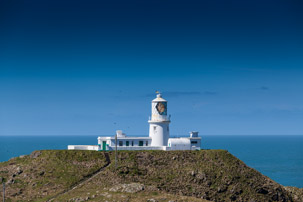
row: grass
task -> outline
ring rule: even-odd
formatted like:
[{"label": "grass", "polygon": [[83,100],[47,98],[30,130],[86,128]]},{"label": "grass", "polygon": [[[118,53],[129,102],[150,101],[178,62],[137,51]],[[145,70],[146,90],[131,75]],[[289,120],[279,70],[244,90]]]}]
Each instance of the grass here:
[{"label": "grass", "polygon": [[[234,198],[239,201],[248,201],[252,199],[259,201],[267,201],[271,200],[272,195],[266,195],[255,192],[259,188],[265,188],[274,195],[280,187],[279,196],[289,197],[278,184],[272,181],[255,170],[248,167],[241,161],[225,150],[201,150],[199,151],[118,151],[118,167],[116,171],[114,162],[115,156],[115,152],[108,152],[113,163],[110,165],[95,178],[77,189],[59,196],[56,201],[66,201],[72,198],[79,197],[96,196],[90,201],[106,201],[121,200],[140,201],[140,197],[145,200],[149,198],[155,198],[159,199],[163,196],[166,196],[165,202],[169,199],[176,200],[184,196],[184,201],[202,201],[201,197],[207,198],[217,201],[229,201]],[[31,158],[29,155],[22,158],[15,158],[7,162],[0,163],[0,177],[4,177],[7,181],[11,179],[12,174],[16,173],[18,166],[22,169],[22,173],[14,177],[15,183],[8,185],[8,196],[16,191],[21,191],[22,193],[10,198],[14,201],[23,200],[43,201],[71,187],[93,173],[106,164],[106,160],[102,152],[91,151],[45,150],[36,158]],[[133,194],[113,192],[109,192],[110,188],[118,184],[128,184],[133,182],[144,184],[146,190]]]},{"label": "grass", "polygon": [[[42,201],[53,195],[54,195],[70,187],[105,165],[106,163],[104,156],[101,152],[91,151],[78,151],[56,150],[43,150],[38,158],[31,158],[29,155],[22,158],[15,158],[7,162],[0,163],[0,177],[7,179],[5,180],[13,179],[15,183],[7,185],[7,189],[8,195],[14,192],[14,190],[22,189],[22,193],[14,197],[16,199],[40,200]],[[21,168],[23,172],[20,174],[13,177],[17,167]]]}]

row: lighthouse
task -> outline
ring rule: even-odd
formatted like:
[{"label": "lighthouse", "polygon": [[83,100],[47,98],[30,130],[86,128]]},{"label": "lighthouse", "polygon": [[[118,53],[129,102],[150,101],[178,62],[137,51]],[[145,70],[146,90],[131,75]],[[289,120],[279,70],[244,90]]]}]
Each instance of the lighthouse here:
[{"label": "lighthouse", "polygon": [[163,99],[160,93],[157,93],[157,97],[151,102],[151,116],[148,122],[149,122],[150,127],[149,128],[149,136],[152,140],[151,142],[151,146],[168,146],[169,132],[170,117],[167,116],[167,100]]},{"label": "lighthouse", "polygon": [[149,137],[145,136],[137,137],[139,136],[128,136],[120,130],[117,130],[115,136],[102,136],[98,137],[98,145],[68,145],[68,150],[93,150],[102,151],[125,150],[162,150],[166,151],[173,150],[200,150],[201,146],[201,137],[198,136],[198,132],[194,131],[190,132],[190,137],[170,138],[169,123],[170,125],[170,116],[167,115],[167,102],[158,91],[157,93],[156,98],[152,100],[151,105],[151,116],[148,121],[149,125]]}]

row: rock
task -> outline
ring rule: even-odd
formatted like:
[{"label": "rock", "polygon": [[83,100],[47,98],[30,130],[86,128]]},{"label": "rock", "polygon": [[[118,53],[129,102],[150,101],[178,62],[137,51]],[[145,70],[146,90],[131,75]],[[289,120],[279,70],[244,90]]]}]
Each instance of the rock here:
[{"label": "rock", "polygon": [[10,184],[14,184],[15,180],[14,182],[14,179],[10,178],[12,179],[8,180],[7,184],[9,185]]},{"label": "rock", "polygon": [[[285,186],[284,189],[288,191],[292,196],[295,202],[296,201],[303,201],[302,198],[303,200],[303,188],[299,188],[295,187]],[[284,194],[281,198],[285,199],[285,198]]]},{"label": "rock", "polygon": [[30,154],[30,158],[34,158],[34,159],[40,156],[41,155],[41,151],[35,151]]},{"label": "rock", "polygon": [[203,181],[207,179],[206,174],[204,173],[198,173],[196,176],[197,179],[203,180]]},{"label": "rock", "polygon": [[153,199],[148,199],[147,202],[157,202],[157,200]]},{"label": "rock", "polygon": [[144,190],[144,185],[137,183],[132,183],[130,184],[120,184],[113,187],[109,189],[109,191],[114,192],[121,192],[134,193]]},{"label": "rock", "polygon": [[193,176],[197,175],[195,173],[195,171],[191,171],[191,175]]},{"label": "rock", "polygon": [[[8,160],[11,161],[12,161],[16,159],[18,157],[13,157]],[[8,165],[14,165],[15,163],[16,162],[12,162]]]},{"label": "rock", "polygon": [[20,168],[22,167],[17,167],[17,171],[16,174],[19,175],[24,171]]},{"label": "rock", "polygon": [[80,197],[81,198],[75,198],[74,201],[77,202],[81,202],[86,201],[84,199]]},{"label": "rock", "polygon": [[267,190],[263,188],[260,188],[256,190],[258,192],[256,193],[266,194],[269,192]]},{"label": "rock", "polygon": [[210,200],[209,195],[208,197],[209,192],[207,191],[208,192],[204,192],[201,197],[203,199]]},{"label": "rock", "polygon": [[144,190],[151,191],[152,192],[159,191],[159,188],[158,188],[154,186],[144,186]]},{"label": "rock", "polygon": [[201,197],[202,199],[206,199],[207,195],[205,194],[204,193]]},{"label": "rock", "polygon": [[273,202],[274,201],[278,201],[279,199],[279,198],[278,194],[274,194],[272,197]]},{"label": "rock", "polygon": [[27,155],[20,155],[19,158],[23,158]]},{"label": "rock", "polygon": [[219,188],[218,186],[217,193],[221,193],[226,191],[227,189],[227,187],[220,186]]},{"label": "rock", "polygon": [[233,201],[234,201],[238,198],[237,197],[236,195],[232,195],[231,197],[230,195],[230,200]]}]

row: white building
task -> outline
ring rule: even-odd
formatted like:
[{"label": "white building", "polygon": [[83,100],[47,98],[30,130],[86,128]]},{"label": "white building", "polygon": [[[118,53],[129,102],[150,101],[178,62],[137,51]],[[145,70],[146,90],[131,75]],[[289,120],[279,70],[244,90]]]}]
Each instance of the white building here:
[{"label": "white building", "polygon": [[179,138],[170,138],[169,128],[170,120],[170,116],[167,116],[167,101],[163,99],[160,93],[157,93],[157,97],[152,101],[151,106],[152,107],[151,111],[152,113],[150,118],[148,121],[150,125],[149,130],[149,137],[129,137],[124,134],[121,130],[117,130],[115,136],[109,137],[98,137],[98,145],[68,145],[68,150],[97,150],[108,151],[117,149],[118,150],[200,150],[201,140],[198,136],[198,132],[190,132],[190,137],[186,138],[185,137]]}]

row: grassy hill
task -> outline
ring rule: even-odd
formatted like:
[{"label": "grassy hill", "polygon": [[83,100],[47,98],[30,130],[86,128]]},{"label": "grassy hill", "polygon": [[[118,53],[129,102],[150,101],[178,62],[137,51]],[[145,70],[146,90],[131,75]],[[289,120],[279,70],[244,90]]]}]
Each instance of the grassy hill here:
[{"label": "grassy hill", "polygon": [[248,201],[302,201],[302,189],[285,188],[257,171],[247,166],[243,162],[224,150],[176,151],[118,151],[118,165],[116,170],[114,160],[114,152],[78,151],[56,150],[46,150],[44,151],[36,151],[29,155],[15,158],[0,164],[0,181],[5,180],[7,189],[6,193],[7,201],[121,201]]}]

